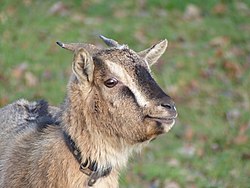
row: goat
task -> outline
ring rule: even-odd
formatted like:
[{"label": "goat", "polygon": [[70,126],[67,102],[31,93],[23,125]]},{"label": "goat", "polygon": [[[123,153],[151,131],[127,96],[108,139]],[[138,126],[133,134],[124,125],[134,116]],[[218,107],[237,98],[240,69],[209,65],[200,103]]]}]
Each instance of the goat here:
[{"label": "goat", "polygon": [[107,187],[118,187],[119,172],[127,163],[129,157],[133,151],[138,151],[146,144],[161,134],[168,132],[174,124],[177,114],[174,102],[157,84],[150,74],[150,66],[156,63],[167,47],[166,39],[143,51],[137,53],[125,45],[120,45],[117,41],[100,36],[109,48],[103,49],[90,44],[76,43],[65,44],[57,41],[58,45],[74,53],[72,65],[72,74],[67,87],[67,94],[64,102],[60,108],[48,106],[45,101],[31,102],[20,100],[0,109],[0,128],[1,132],[0,143],[0,187]]}]

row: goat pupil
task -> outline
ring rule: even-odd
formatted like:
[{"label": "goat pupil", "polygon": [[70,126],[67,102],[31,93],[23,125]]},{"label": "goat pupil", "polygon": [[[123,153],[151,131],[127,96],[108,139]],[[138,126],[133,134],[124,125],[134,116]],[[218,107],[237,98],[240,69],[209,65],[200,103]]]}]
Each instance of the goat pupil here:
[{"label": "goat pupil", "polygon": [[118,82],[115,78],[111,78],[111,79],[106,80],[104,83],[106,87],[111,88],[115,86]]}]

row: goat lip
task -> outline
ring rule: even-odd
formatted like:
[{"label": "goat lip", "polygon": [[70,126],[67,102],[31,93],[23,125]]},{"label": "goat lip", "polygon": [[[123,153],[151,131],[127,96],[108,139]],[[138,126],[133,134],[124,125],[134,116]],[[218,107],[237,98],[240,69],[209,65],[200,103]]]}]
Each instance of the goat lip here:
[{"label": "goat lip", "polygon": [[171,124],[175,121],[176,117],[177,116],[169,117],[156,117],[147,115],[146,117],[152,120],[162,123],[167,124]]}]

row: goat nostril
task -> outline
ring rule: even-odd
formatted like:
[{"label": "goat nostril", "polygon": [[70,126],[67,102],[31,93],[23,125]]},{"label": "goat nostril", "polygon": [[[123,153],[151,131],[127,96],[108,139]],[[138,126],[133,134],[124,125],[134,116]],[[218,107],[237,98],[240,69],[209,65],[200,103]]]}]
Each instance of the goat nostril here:
[{"label": "goat nostril", "polygon": [[161,104],[161,106],[167,109],[173,109],[175,107],[172,105],[167,103],[165,104]]}]

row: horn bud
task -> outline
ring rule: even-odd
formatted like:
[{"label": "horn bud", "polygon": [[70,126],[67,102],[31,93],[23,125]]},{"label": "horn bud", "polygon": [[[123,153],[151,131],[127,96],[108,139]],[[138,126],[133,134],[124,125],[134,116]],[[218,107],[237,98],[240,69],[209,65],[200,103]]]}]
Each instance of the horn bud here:
[{"label": "horn bud", "polygon": [[104,42],[107,46],[112,47],[120,47],[119,43],[116,41],[112,39],[110,39],[106,37],[102,36],[104,35],[99,35],[99,36]]},{"label": "horn bud", "polygon": [[55,42],[61,47],[68,50],[73,51],[75,51],[76,50],[78,45],[76,44],[78,43],[73,44],[75,43],[70,44],[66,44],[59,41]]},{"label": "horn bud", "polygon": [[59,41],[57,41],[56,44],[63,48],[68,50],[74,52],[80,48],[84,48],[85,49],[91,54],[97,53],[100,49],[94,45],[90,44],[78,43],[63,43]]}]

